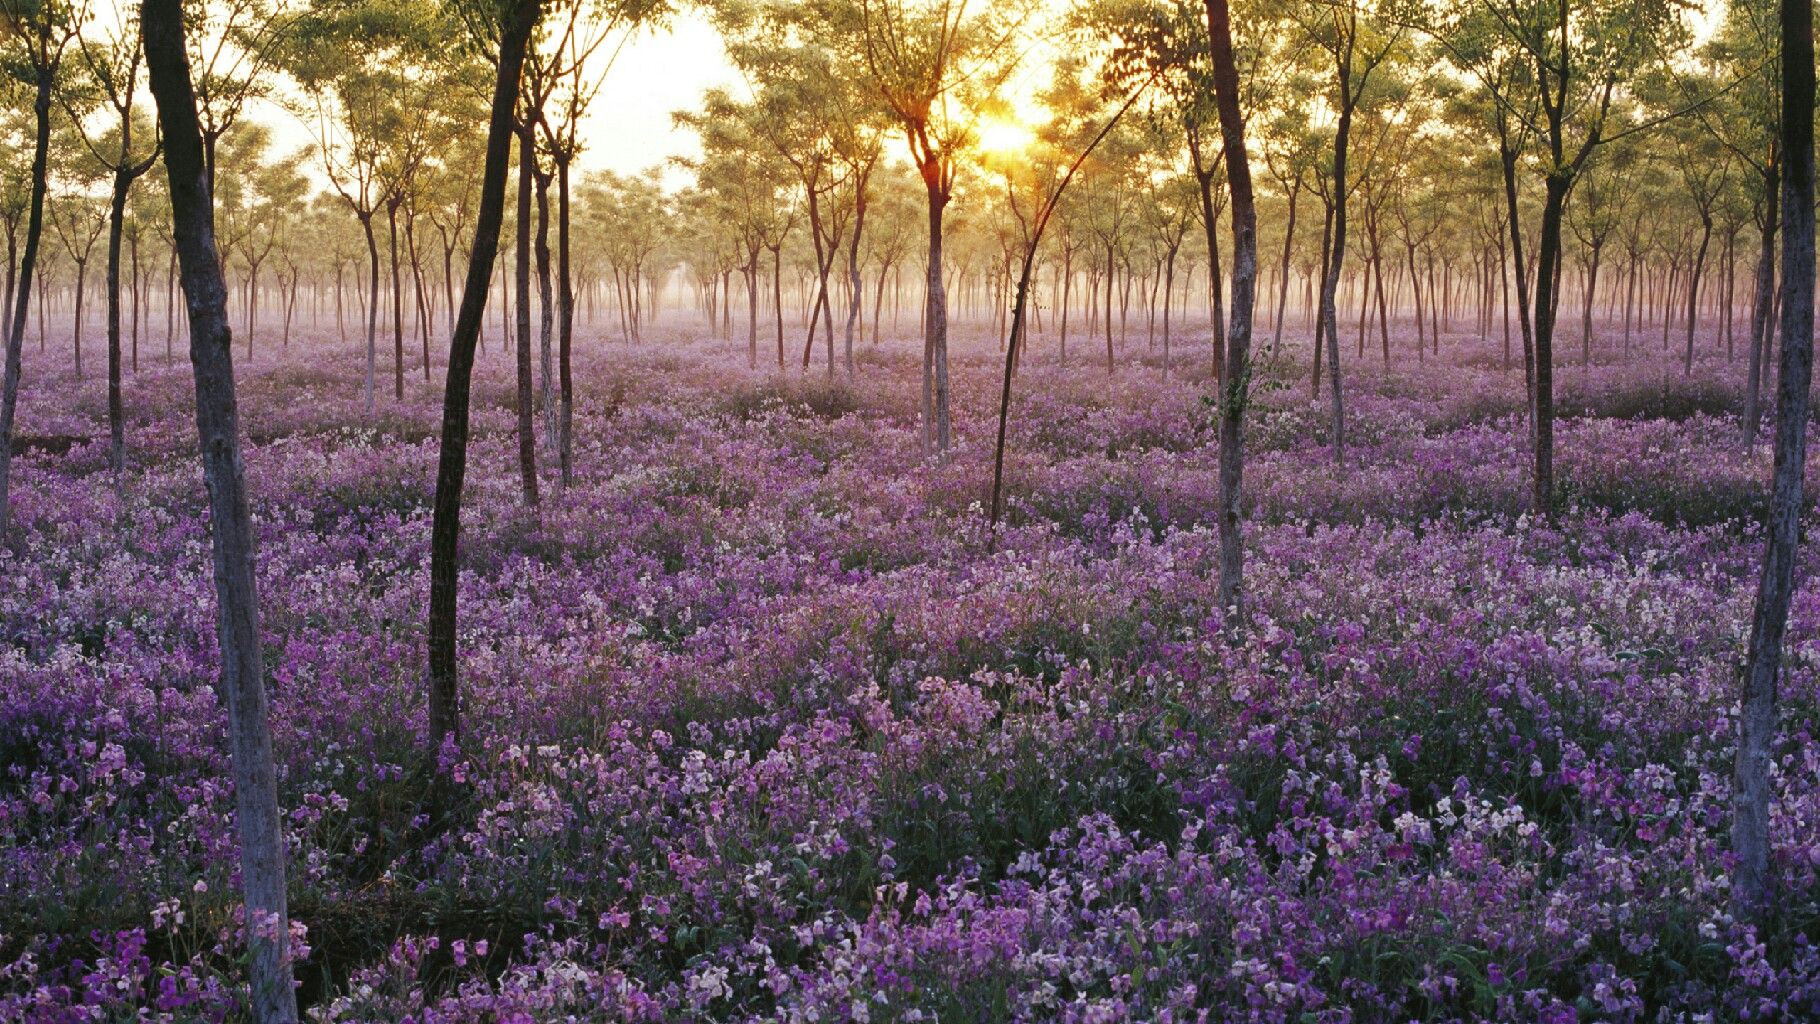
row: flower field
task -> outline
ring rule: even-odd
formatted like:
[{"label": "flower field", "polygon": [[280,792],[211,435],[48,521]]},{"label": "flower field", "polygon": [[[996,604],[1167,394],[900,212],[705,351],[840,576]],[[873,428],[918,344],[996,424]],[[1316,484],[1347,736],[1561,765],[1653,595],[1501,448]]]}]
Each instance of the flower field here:
[{"label": "flower field", "polygon": [[[574,485],[530,509],[519,498],[511,365],[492,338],[477,373],[461,591],[462,745],[426,751],[424,610],[441,385],[408,368],[406,400],[366,413],[353,346],[303,340],[242,365],[240,390],[303,1009],[316,1022],[742,1021],[945,1022],[1798,1021],[1820,1018],[1820,603],[1811,541],[1790,619],[1772,833],[1781,904],[1761,930],[1727,913],[1729,806],[1738,679],[1760,557],[1770,455],[1738,444],[1740,364],[1633,362],[1559,368],[1561,517],[1529,519],[1522,376],[1464,338],[1446,363],[1348,361],[1349,458],[1335,466],[1303,365],[1268,363],[1254,386],[1246,483],[1248,606],[1235,624],[1218,607],[1217,447],[1207,344],[1180,346],[1168,379],[1135,336],[1117,375],[1039,347],[1018,377],[1007,471],[1010,522],[993,537],[986,525],[999,356],[978,336],[956,357],[956,449],[946,464],[924,458],[917,418],[922,363],[913,343],[862,348],[857,377],[746,370],[744,345],[673,333],[673,337],[579,350]],[[35,369],[22,392],[13,533],[0,570],[0,1021],[236,1021],[244,946],[205,517],[187,366],[153,360],[127,384],[128,473],[109,473],[104,387]]]}]

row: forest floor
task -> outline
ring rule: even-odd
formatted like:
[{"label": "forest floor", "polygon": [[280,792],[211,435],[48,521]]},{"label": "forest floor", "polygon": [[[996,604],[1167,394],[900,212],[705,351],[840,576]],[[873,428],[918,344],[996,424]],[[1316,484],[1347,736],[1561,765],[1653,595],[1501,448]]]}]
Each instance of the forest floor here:
[{"label": "forest floor", "polygon": [[[1137,330],[1110,376],[1085,337],[1065,368],[1044,339],[1019,376],[1008,463],[1009,523],[994,540],[985,523],[999,358],[979,331],[956,356],[956,446],[945,464],[924,457],[917,420],[921,351],[913,339],[860,348],[858,374],[746,369],[745,346],[670,327],[637,348],[585,340],[578,351],[574,486],[558,489],[545,446],[542,509],[520,500],[510,364],[491,335],[477,375],[459,614],[465,742],[443,754],[444,812],[432,815],[423,692],[429,517],[440,403],[408,347],[404,401],[395,402],[383,347],[376,414],[366,412],[357,343],[263,337],[240,382],[269,674],[305,1006],[322,1021],[1494,1021],[1815,1019],[1820,1005],[1820,606],[1812,543],[1791,617],[1772,835],[1779,910],[1761,932],[1727,916],[1727,825],[1738,671],[1759,561],[1769,453],[1743,453],[1736,420],[1744,363],[1704,357],[1689,376],[1655,348],[1559,369],[1562,514],[1552,525],[1528,516],[1522,376],[1475,339],[1448,338],[1440,362],[1397,335],[1393,367],[1345,348],[1350,447],[1336,466],[1302,364],[1265,366],[1250,410],[1246,610],[1232,643],[1217,600],[1216,448],[1205,338],[1178,344],[1169,378]],[[200,473],[181,342],[174,367],[148,355],[126,388],[129,470],[117,486],[108,470],[104,386],[28,359],[12,533],[0,567],[0,1020],[233,1020],[242,946]]]}]

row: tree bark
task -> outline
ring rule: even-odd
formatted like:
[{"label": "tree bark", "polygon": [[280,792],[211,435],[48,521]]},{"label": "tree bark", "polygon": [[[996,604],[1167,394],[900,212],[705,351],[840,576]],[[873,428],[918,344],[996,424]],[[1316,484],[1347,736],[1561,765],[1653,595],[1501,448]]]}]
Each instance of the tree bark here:
[{"label": "tree bark", "polygon": [[1732,843],[1736,860],[1731,889],[1734,911],[1750,919],[1767,915],[1774,899],[1770,859],[1770,774],[1776,725],[1776,690],[1798,553],[1813,352],[1815,245],[1814,117],[1815,83],[1812,9],[1809,0],[1781,0],[1781,152],[1784,163],[1781,196],[1783,226],[1780,349],[1773,481],[1763,565],[1752,624],[1741,706],[1739,742],[1734,779]]},{"label": "tree bark", "polygon": [[217,256],[212,207],[186,50],[181,0],[144,0],[141,19],[151,86],[163,128],[174,237],[189,315],[199,447],[209,505],[223,697],[229,721],[242,883],[246,905],[252,1019],[260,1024],[295,1024],[297,1013],[289,940],[285,861],[258,622],[253,526],[248,505],[238,429],[226,285]]},{"label": "tree bark", "polygon": [[1255,203],[1239,98],[1239,85],[1226,0],[1205,0],[1209,26],[1217,105],[1227,165],[1233,238],[1233,265],[1231,325],[1226,337],[1227,348],[1220,413],[1219,504],[1221,557],[1220,584],[1221,602],[1236,626],[1243,611],[1242,493],[1244,420],[1250,377],[1249,353],[1257,272],[1257,248]]}]

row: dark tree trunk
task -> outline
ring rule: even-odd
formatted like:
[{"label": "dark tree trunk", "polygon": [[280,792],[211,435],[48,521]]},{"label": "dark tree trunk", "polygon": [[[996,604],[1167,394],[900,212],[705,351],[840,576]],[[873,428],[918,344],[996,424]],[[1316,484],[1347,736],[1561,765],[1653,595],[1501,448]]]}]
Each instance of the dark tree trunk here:
[{"label": "dark tree trunk", "polygon": [[[43,213],[48,177],[48,159],[53,71],[47,67],[38,70],[34,103],[35,128],[29,208],[23,253],[20,259],[17,291],[6,344],[3,391],[0,395],[0,541],[4,541],[10,513],[10,473],[17,402],[22,363],[22,349],[38,252],[42,235]],[[48,22],[43,31],[49,32]]]},{"label": "dark tree trunk", "polygon": [[1747,386],[1745,390],[1742,420],[1743,442],[1747,449],[1754,445],[1759,429],[1764,357],[1770,332],[1771,313],[1776,277],[1775,259],[1780,210],[1781,168],[1779,155],[1772,153],[1769,167],[1764,173],[1764,220],[1761,232],[1762,242],[1756,276],[1751,318]]},{"label": "dark tree trunk", "polygon": [[549,244],[549,186],[553,175],[540,170],[534,175],[536,222],[533,250],[536,266],[539,314],[539,384],[538,395],[546,450],[556,451],[559,447],[554,353],[555,315],[552,281],[552,256]]},{"label": "dark tree trunk", "polygon": [[1330,379],[1331,444],[1335,462],[1344,461],[1345,424],[1337,329],[1336,297],[1345,253],[1347,221],[1347,162],[1350,130],[1353,112],[1348,65],[1342,62],[1339,72],[1339,84],[1343,101],[1336,128],[1333,175],[1333,229],[1321,299],[1321,315],[1327,351],[1327,368]]},{"label": "dark tree trunk", "polygon": [[124,226],[125,204],[132,180],[131,168],[121,167],[115,171],[110,209],[108,256],[106,275],[107,308],[108,384],[107,398],[110,435],[109,463],[118,488],[124,467],[123,403],[121,390],[122,352],[120,333],[120,264]]},{"label": "dark tree trunk", "polygon": [[[1510,236],[1510,257],[1514,266],[1519,327],[1522,336],[1527,407],[1532,423],[1535,417],[1535,363],[1532,327],[1530,316],[1530,291],[1523,245],[1516,179],[1517,150],[1507,142],[1501,142],[1499,154],[1504,186],[1507,225]],[[1431,297],[1431,304],[1437,304]]]},{"label": "dark tree trunk", "polygon": [[403,338],[403,309],[397,233],[397,211],[400,199],[395,198],[387,203],[389,251],[389,265],[393,318],[394,348],[394,401],[403,402],[404,357]]},{"label": "dark tree trunk", "polygon": [[1739,745],[1735,769],[1732,844],[1736,859],[1731,888],[1734,911],[1749,919],[1767,915],[1774,899],[1769,829],[1770,773],[1777,722],[1776,692],[1799,547],[1814,326],[1815,223],[1814,136],[1815,83],[1812,8],[1808,0],[1780,0],[1782,72],[1781,149],[1784,165],[1781,195],[1783,228],[1780,350],[1773,480],[1764,558],[1750,636],[1741,707]]},{"label": "dark tree trunk", "polygon": [[1206,0],[1218,111],[1227,165],[1234,241],[1231,328],[1227,331],[1224,387],[1220,406],[1219,507],[1221,554],[1220,589],[1222,605],[1237,623],[1243,608],[1242,492],[1244,417],[1250,379],[1249,354],[1257,272],[1257,247],[1255,206],[1226,0]]},{"label": "dark tree trunk", "polygon": [[558,452],[560,485],[565,489],[572,483],[572,460],[574,385],[572,371],[572,350],[575,304],[571,255],[571,216],[570,165],[566,157],[557,164],[558,204],[558,248],[557,257],[559,336],[558,347],[559,379]]},{"label": "dark tree trunk", "polygon": [[1684,375],[1691,375],[1695,341],[1695,332],[1698,320],[1697,307],[1700,286],[1711,238],[1713,225],[1711,216],[1702,212],[1702,233],[1690,273],[1687,300],[1687,316],[1685,340]]},{"label": "dark tree trunk", "polygon": [[540,11],[540,0],[515,0],[504,16],[474,238],[461,304],[451,336],[432,527],[428,657],[429,661],[429,724],[435,746],[460,740],[456,645],[460,517],[467,458],[471,377],[503,221],[504,190],[513,132],[512,113],[527,43]]},{"label": "dark tree trunk", "polygon": [[1562,220],[1571,179],[1559,174],[1552,174],[1546,179],[1544,204],[1538,247],[1537,285],[1535,311],[1535,451],[1532,506],[1539,515],[1552,519],[1554,509],[1553,434],[1554,423],[1552,339],[1556,318],[1556,290],[1558,286]]},{"label": "dark tree trunk", "polygon": [[378,316],[379,282],[379,256],[372,224],[371,211],[358,215],[363,229],[369,257],[369,279],[368,300],[366,304],[367,334],[365,392],[367,411],[370,417],[374,413],[376,405],[376,347]]},{"label": "dark tree trunk", "polygon": [[209,504],[223,698],[228,713],[242,882],[246,905],[251,1018],[259,1024],[295,1024],[297,1013],[290,953],[285,861],[266,696],[255,584],[254,532],[248,505],[238,429],[226,286],[216,254],[212,208],[187,57],[180,0],[144,0],[142,22],[150,82],[162,124],[172,210],[172,227],[189,315],[199,447]]},{"label": "dark tree trunk", "polygon": [[539,482],[536,464],[536,443],[533,413],[534,401],[532,379],[530,307],[532,197],[535,170],[534,137],[528,124],[522,124],[518,131],[519,157],[514,251],[517,396],[517,425],[522,492],[526,503],[534,507],[540,503]]},{"label": "dark tree trunk", "polygon": [[1290,190],[1284,245],[1280,263],[1278,287],[1278,298],[1270,354],[1274,357],[1280,346],[1289,285],[1290,272],[1297,212],[1297,204],[1301,190],[1299,176]]}]

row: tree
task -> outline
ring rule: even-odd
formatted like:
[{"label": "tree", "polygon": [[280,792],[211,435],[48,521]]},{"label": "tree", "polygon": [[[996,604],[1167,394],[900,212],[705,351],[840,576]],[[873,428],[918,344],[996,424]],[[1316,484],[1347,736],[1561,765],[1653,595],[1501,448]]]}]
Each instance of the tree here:
[{"label": "tree", "polygon": [[1239,100],[1239,83],[1226,0],[1205,0],[1218,111],[1232,202],[1234,254],[1232,322],[1227,335],[1226,371],[1220,406],[1220,514],[1221,560],[1220,587],[1222,605],[1236,618],[1242,610],[1242,509],[1240,504],[1243,466],[1244,414],[1250,379],[1249,350],[1257,268],[1255,203],[1244,132],[1244,119]]},{"label": "tree", "polygon": [[1737,860],[1731,887],[1734,910],[1749,918],[1762,918],[1771,908],[1769,809],[1773,747],[1777,729],[1776,691],[1799,548],[1813,351],[1815,250],[1815,176],[1814,158],[1815,60],[1812,5],[1806,0],[1780,0],[1782,223],[1780,348],[1773,478],[1764,560],[1755,603],[1743,689],[1734,782],[1732,845]]},{"label": "tree", "polygon": [[574,385],[572,363],[575,306],[572,261],[572,164],[584,147],[580,131],[582,117],[599,94],[614,58],[630,33],[669,14],[669,0],[565,0],[555,5],[564,19],[548,72],[555,87],[538,120],[554,168],[557,190],[556,294],[559,343],[560,408],[556,418],[559,483],[567,488],[572,475]]},{"label": "tree", "polygon": [[189,314],[199,448],[208,493],[223,695],[228,714],[249,961],[252,1019],[259,1024],[293,1024],[298,1019],[291,960],[284,846],[278,804],[258,620],[253,526],[248,505],[237,418],[226,286],[214,243],[210,185],[184,39],[184,15],[180,0],[144,0],[141,14],[146,62],[164,136],[173,225]]},{"label": "tree", "polygon": [[82,118],[70,102],[64,104],[91,155],[111,174],[106,279],[108,367],[108,408],[110,431],[110,464],[117,481],[124,468],[124,434],[121,377],[121,263],[128,199],[133,183],[153,166],[162,147],[154,124],[141,124],[143,116],[136,106],[143,61],[143,43],[136,16],[130,14],[111,29],[90,30],[97,38],[76,47],[87,81],[113,116],[108,134],[98,141],[82,130]]},{"label": "tree", "polygon": [[[1625,136],[1631,129],[1613,128],[1621,88],[1681,41],[1685,31],[1679,20],[1679,6],[1668,0],[1545,0],[1539,3],[1528,0],[1447,0],[1453,5],[1429,16],[1428,26],[1458,67],[1483,87],[1503,119],[1521,120],[1536,144],[1544,192],[1537,242],[1534,306],[1534,459],[1532,506],[1545,518],[1554,514],[1554,438],[1553,343],[1564,212],[1570,191],[1598,148]],[[1504,141],[1507,192],[1511,193],[1513,245],[1520,245],[1514,197],[1514,153]]]},{"label": "tree", "polygon": [[1294,8],[1294,15],[1311,41],[1328,55],[1333,71],[1333,90],[1327,102],[1336,111],[1328,199],[1330,228],[1324,249],[1326,256],[1320,295],[1320,333],[1316,348],[1325,345],[1330,388],[1331,443],[1335,462],[1344,460],[1345,418],[1338,345],[1336,300],[1347,243],[1349,195],[1363,175],[1349,176],[1353,124],[1374,74],[1391,56],[1401,42],[1401,32],[1363,0],[1345,0],[1337,3],[1313,2]]},{"label": "tree", "polygon": [[1030,12],[1026,0],[994,3],[970,12],[967,0],[858,0],[859,23],[828,21],[857,30],[871,84],[904,136],[927,196],[928,229],[923,394],[924,449],[945,457],[951,441],[947,300],[943,275],[943,215],[953,195],[962,155],[974,142],[978,113],[1015,68],[1014,41]]},{"label": "tree", "polygon": [[75,371],[79,380],[83,375],[82,348],[87,272],[95,246],[108,223],[107,207],[95,197],[81,189],[54,197],[50,204],[49,215],[54,231],[75,268],[75,281],[73,339]]},{"label": "tree", "polygon": [[33,98],[34,128],[26,234],[19,263],[17,288],[6,343],[3,384],[0,388],[0,541],[5,539],[10,509],[10,472],[24,333],[43,228],[45,198],[48,185],[52,95],[66,52],[87,14],[87,4],[58,0],[0,0],[0,40],[9,62],[29,71]]},{"label": "tree", "polygon": [[[1021,239],[1021,258],[1007,342],[998,418],[989,524],[995,528],[1002,514],[1004,455],[1014,372],[1025,340],[1024,320],[1033,266],[1046,230],[1081,166],[1106,140],[1151,83],[1143,81],[1122,104],[1103,117],[1103,124],[1090,135],[1092,110],[1077,82],[1078,69],[1065,62],[1058,70],[1058,85],[1051,90],[1051,97],[1062,96],[1087,109],[1047,126],[1046,137],[1025,152],[989,154],[1005,181],[1007,204],[1016,221]],[[1063,163],[1071,149],[1077,152],[1071,162]]]},{"label": "tree", "polygon": [[360,223],[367,244],[368,264],[366,403],[370,415],[375,405],[376,352],[380,291],[380,261],[373,220],[382,208],[389,214],[394,304],[394,390],[397,401],[403,398],[403,342],[396,245],[396,214],[413,178],[428,155],[442,111],[435,98],[447,87],[444,42],[453,27],[437,13],[407,5],[347,5],[334,0],[321,0],[292,26],[285,52],[289,68],[307,93],[307,105],[298,112],[315,126],[318,152],[327,181]]},{"label": "tree", "polygon": [[429,661],[428,700],[431,738],[437,749],[459,738],[460,724],[456,649],[460,513],[466,467],[472,368],[503,221],[505,180],[514,130],[514,114],[528,42],[541,13],[541,0],[506,0],[496,19],[475,16],[469,20],[497,42],[494,83],[475,231],[461,305],[451,338],[432,525],[428,657]]}]

